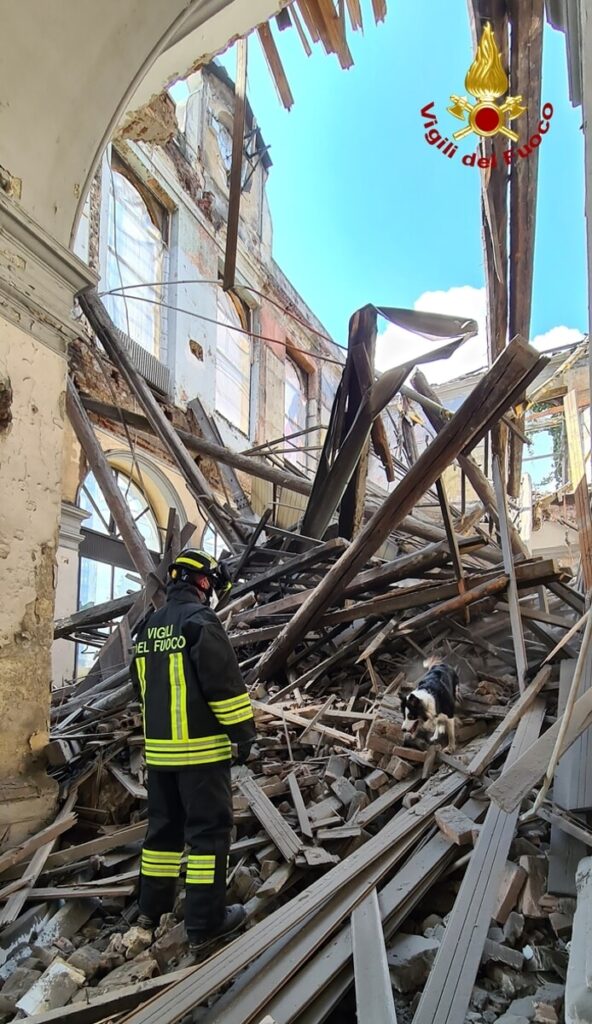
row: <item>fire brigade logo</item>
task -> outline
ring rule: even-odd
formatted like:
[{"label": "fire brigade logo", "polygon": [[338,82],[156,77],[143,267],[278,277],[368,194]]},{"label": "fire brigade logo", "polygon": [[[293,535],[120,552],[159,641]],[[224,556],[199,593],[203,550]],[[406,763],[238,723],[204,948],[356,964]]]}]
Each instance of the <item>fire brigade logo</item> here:
[{"label": "fire brigade logo", "polygon": [[468,124],[463,128],[453,133],[453,139],[459,140],[472,133],[485,138],[501,134],[517,143],[519,135],[509,127],[507,122],[514,120],[526,112],[521,96],[508,96],[504,103],[498,105],[495,101],[506,94],[509,88],[509,81],[502,64],[501,57],[491,25],[487,24],[480,39],[475,59],[468,71],[465,80],[465,89],[478,101],[472,105],[465,96],[451,95],[452,106],[447,108],[450,114],[463,122],[468,114]]}]

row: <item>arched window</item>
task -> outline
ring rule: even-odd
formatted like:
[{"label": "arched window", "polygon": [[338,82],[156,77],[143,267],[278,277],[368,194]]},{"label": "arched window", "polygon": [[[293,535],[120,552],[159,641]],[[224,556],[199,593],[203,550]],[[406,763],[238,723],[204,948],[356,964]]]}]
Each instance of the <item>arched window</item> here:
[{"label": "arched window", "polygon": [[[83,539],[80,550],[78,609],[109,601],[140,589],[141,583],[113,520],[94,475],[90,472],[86,477],[79,492],[78,506],[90,513],[83,526]],[[142,491],[131,479],[118,471],[116,475],[117,482],[148,549],[157,556],[161,554],[162,547],[160,534],[154,514]],[[108,635],[109,630],[100,630],[96,645],[90,643],[77,645],[77,674],[83,674],[92,665],[101,641],[101,634]]]},{"label": "arched window", "polygon": [[217,301],[216,401],[216,410],[245,435],[249,436],[251,360],[251,345],[249,335],[243,332],[249,331],[248,312],[238,301],[218,288]]},{"label": "arched window", "polygon": [[[307,425],[307,384],[305,375],[291,358],[287,357],[285,363],[285,396],[284,419],[284,434],[287,436],[295,434],[305,429]],[[293,438],[287,442],[286,447],[295,449],[286,455],[285,458],[304,469],[306,456],[303,450],[306,444],[306,434]]]},{"label": "arched window", "polygon": [[224,542],[219,534],[211,523],[208,523],[203,531],[200,545],[201,549],[219,560],[225,548]]},{"label": "arched window", "polygon": [[104,296],[105,304],[116,326],[154,356],[159,357],[163,317],[161,305],[155,304],[163,301],[163,289],[153,283],[163,281],[165,270],[165,246],[163,236],[163,223],[164,211],[161,211],[160,223],[156,223],[151,210],[140,192],[124,173],[112,169],[110,181],[108,231],[108,249],[106,274],[108,290],[143,284],[143,288],[132,288],[128,292]]}]

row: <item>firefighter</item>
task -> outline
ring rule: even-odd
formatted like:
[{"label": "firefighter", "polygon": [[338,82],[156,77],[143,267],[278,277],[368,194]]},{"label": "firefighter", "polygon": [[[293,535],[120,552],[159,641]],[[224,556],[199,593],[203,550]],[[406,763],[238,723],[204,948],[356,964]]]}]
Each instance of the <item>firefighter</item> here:
[{"label": "firefighter", "polygon": [[178,556],[169,569],[166,604],[143,619],[136,634],[131,674],[143,707],[148,799],[148,828],[141,859],[140,897],[140,924],[153,928],[162,914],[172,910],[184,846],[188,847],[185,906],[185,924],[192,951],[213,939],[238,930],[247,915],[242,905],[226,906],[226,878],[232,823],[231,768],[231,743],[237,744],[236,764],[246,763],[255,734],[252,708],[232,646],[215,612],[209,607],[212,593],[228,593],[232,585],[225,566],[203,551],[187,547]]}]

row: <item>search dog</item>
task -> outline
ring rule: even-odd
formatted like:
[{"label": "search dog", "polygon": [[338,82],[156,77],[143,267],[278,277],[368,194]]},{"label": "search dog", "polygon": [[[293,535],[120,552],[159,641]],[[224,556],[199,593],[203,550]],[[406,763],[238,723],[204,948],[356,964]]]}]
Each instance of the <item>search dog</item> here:
[{"label": "search dog", "polygon": [[452,667],[442,662],[428,661],[423,664],[428,669],[410,694],[401,696],[401,707],[404,716],[403,731],[412,737],[420,731],[430,733],[430,742],[438,742],[444,732],[448,741],[445,749],[452,753],[456,747],[455,724],[456,695],[459,682],[458,675]]}]

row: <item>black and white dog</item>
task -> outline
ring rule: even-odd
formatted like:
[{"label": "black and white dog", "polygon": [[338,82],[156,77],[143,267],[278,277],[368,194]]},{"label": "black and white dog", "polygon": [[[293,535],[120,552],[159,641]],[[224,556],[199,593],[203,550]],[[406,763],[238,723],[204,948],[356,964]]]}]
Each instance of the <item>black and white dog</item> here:
[{"label": "black and white dog", "polygon": [[401,697],[401,706],[404,716],[403,731],[413,736],[419,730],[432,733],[429,738],[433,742],[438,742],[444,729],[448,742],[447,751],[455,750],[455,719],[456,693],[459,682],[456,671],[444,663],[426,662],[430,667],[411,693]]}]

